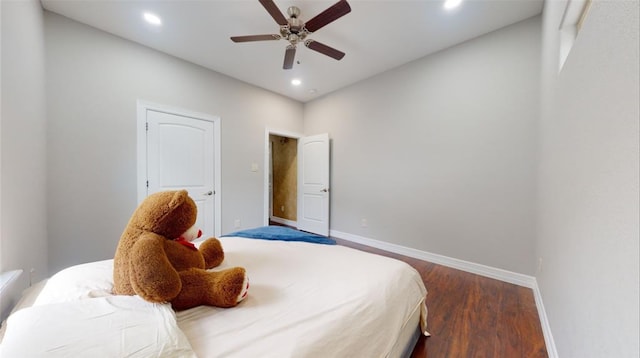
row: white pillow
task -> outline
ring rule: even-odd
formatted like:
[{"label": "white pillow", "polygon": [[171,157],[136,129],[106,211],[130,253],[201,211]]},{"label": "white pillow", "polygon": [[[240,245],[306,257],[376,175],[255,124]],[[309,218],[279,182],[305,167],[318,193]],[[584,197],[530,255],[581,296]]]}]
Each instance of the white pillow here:
[{"label": "white pillow", "polygon": [[196,357],[184,333],[178,328],[174,312],[169,304],[155,304],[147,302],[136,296],[112,296],[69,302],[29,307],[16,312],[8,318],[6,332],[0,348],[0,357],[181,357]]},{"label": "white pillow", "polygon": [[113,295],[113,259],[87,263],[74,266],[64,269],[49,278],[41,292],[33,304],[38,305],[66,302],[89,298],[109,296]]}]

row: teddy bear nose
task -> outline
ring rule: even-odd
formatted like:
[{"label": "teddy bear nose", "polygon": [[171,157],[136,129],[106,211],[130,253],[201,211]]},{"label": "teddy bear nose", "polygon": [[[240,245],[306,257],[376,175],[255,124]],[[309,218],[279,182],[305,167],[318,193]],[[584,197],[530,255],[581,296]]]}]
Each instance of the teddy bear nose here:
[{"label": "teddy bear nose", "polygon": [[202,231],[200,230],[198,230],[197,238],[200,238],[202,235]]}]

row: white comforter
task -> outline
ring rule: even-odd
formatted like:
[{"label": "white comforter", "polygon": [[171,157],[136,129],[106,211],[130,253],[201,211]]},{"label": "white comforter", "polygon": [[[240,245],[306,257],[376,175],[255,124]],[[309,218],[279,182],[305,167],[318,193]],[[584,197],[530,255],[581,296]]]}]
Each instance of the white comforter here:
[{"label": "white comforter", "polygon": [[[249,297],[237,307],[228,309],[202,306],[176,313],[178,335],[184,333],[193,351],[200,357],[386,357],[413,313],[420,310],[422,331],[426,333],[426,308],[424,302],[426,290],[419,274],[404,262],[343,247],[294,242],[272,241],[228,237],[221,239],[227,255],[221,269],[234,266],[246,267],[250,280]],[[101,299],[110,295],[111,275],[111,259],[65,270],[50,279],[37,299],[34,308],[44,305],[55,308],[54,303],[71,302],[88,299]],[[75,331],[76,335],[91,336],[91,324],[84,329]],[[1,346],[6,345],[12,325],[9,320],[8,332]],[[156,313],[166,318],[165,306]],[[30,336],[31,342],[37,342],[37,337]],[[149,319],[158,320],[151,312]],[[184,351],[181,345],[175,348]]]}]

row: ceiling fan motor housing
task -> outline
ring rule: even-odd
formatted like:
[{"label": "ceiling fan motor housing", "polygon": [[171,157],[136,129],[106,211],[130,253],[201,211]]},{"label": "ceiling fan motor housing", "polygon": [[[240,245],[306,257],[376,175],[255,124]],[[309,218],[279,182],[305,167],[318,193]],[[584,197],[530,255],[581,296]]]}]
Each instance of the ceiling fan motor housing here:
[{"label": "ceiling fan motor housing", "polygon": [[299,42],[304,40],[304,39],[308,33],[304,28],[304,23],[299,17],[300,13],[300,9],[296,6],[292,6],[287,9],[287,13],[290,17],[287,20],[288,24],[281,27],[280,32],[283,38],[287,40],[294,46]]}]

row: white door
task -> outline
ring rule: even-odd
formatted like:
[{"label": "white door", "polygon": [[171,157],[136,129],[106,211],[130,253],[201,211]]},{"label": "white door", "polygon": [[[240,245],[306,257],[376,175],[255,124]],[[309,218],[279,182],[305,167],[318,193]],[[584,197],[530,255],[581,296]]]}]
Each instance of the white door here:
[{"label": "white door", "polygon": [[216,235],[214,204],[215,189],[214,174],[214,123],[210,121],[161,111],[153,110],[146,108],[147,132],[147,195],[160,191],[186,189],[197,205],[198,215],[196,224],[202,230],[205,237]]},{"label": "white door", "polygon": [[314,233],[325,236],[329,236],[329,205],[330,201],[329,188],[329,157],[330,153],[329,138],[327,133],[314,136],[300,138],[298,144],[298,213],[297,217],[298,229]]}]

